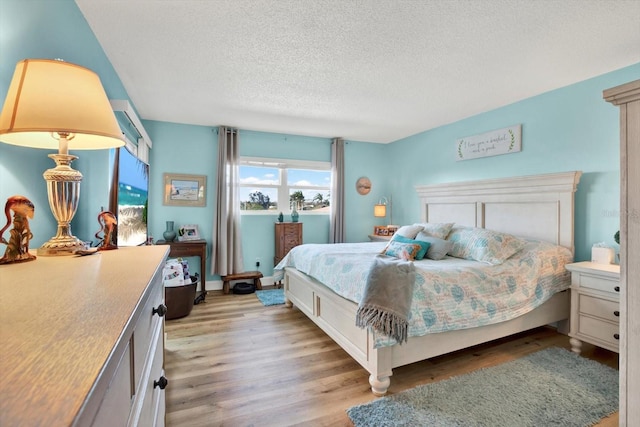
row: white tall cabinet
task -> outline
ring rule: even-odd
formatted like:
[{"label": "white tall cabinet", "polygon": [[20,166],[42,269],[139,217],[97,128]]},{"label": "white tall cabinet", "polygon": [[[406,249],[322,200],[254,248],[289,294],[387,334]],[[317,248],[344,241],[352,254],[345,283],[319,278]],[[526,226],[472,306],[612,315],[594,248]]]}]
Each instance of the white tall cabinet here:
[{"label": "white tall cabinet", "polygon": [[621,288],[620,299],[620,425],[638,425],[640,418],[640,406],[638,402],[640,398],[640,262],[640,189],[640,79],[604,91],[603,96],[606,101],[618,106],[620,110],[621,168],[620,167],[621,185],[620,193],[621,203],[620,232],[621,236],[620,247],[621,258],[620,263]]}]

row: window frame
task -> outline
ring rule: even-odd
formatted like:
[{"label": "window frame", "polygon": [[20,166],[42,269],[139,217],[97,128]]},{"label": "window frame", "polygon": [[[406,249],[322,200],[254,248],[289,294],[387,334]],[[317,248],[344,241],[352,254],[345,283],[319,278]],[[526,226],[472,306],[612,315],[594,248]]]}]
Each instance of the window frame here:
[{"label": "window frame", "polygon": [[[240,156],[240,167],[245,166],[268,167],[277,169],[279,173],[279,184],[243,184],[239,183],[239,188],[254,187],[273,188],[277,189],[278,198],[277,202],[279,207],[278,211],[264,210],[240,210],[241,215],[276,215],[281,212],[285,215],[290,215],[291,209],[289,202],[289,195],[291,190],[307,190],[311,187],[303,186],[289,185],[287,181],[288,175],[288,169],[295,169],[324,171],[329,172],[331,181],[333,179],[332,174],[331,162],[292,159],[270,158],[262,157]],[[310,210],[298,210],[299,215],[330,215],[325,211],[321,212]],[[331,191],[331,182],[327,186],[317,187],[319,191]],[[283,205],[287,209],[282,209]]]}]

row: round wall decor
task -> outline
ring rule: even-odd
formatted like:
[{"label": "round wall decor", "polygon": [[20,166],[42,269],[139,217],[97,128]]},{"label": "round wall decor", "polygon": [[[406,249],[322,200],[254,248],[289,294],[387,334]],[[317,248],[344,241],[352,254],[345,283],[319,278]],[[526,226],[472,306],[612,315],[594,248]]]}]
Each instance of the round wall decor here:
[{"label": "round wall decor", "polygon": [[360,177],[356,182],[356,188],[357,192],[361,195],[365,195],[369,193],[371,190],[371,181],[366,177]]}]

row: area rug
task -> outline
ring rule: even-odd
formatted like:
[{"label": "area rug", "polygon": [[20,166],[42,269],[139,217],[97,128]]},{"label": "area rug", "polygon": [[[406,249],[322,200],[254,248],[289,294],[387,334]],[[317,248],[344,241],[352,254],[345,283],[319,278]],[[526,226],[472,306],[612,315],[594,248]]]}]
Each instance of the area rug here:
[{"label": "area rug", "polygon": [[263,305],[267,306],[283,304],[285,303],[284,296],[284,289],[270,289],[268,290],[260,290],[256,291],[257,298],[261,301]]},{"label": "area rug", "polygon": [[618,410],[618,371],[612,368],[582,357],[564,349],[554,347],[537,352],[516,360],[442,381],[421,386],[365,404],[348,408],[347,413],[356,427],[367,426],[439,426],[518,426],[590,426],[606,416]]}]

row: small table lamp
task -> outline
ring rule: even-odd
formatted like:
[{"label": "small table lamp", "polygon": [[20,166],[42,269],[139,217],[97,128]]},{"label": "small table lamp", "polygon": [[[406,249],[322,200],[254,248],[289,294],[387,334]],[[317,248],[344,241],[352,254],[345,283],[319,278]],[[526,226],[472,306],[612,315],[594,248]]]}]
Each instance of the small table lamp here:
[{"label": "small table lamp", "polygon": [[48,198],[51,210],[58,223],[57,234],[37,250],[40,256],[69,255],[80,249],[85,249],[85,243],[72,235],[70,223],[76,213],[80,192],[81,173],[71,168],[70,163],[79,157],[67,154],[69,149],[81,150],[113,148],[123,146],[124,140],[111,106],[97,74],[86,68],[59,60],[27,59],[17,64],[0,117],[0,141],[10,144],[41,149],[59,149],[58,154],[49,154],[57,166],[44,172],[43,176],[47,184]]},{"label": "small table lamp", "polygon": [[387,213],[387,204],[389,207],[390,223],[392,223],[392,210],[391,195],[389,199],[382,197],[377,204],[374,205],[374,217],[386,217]]}]

